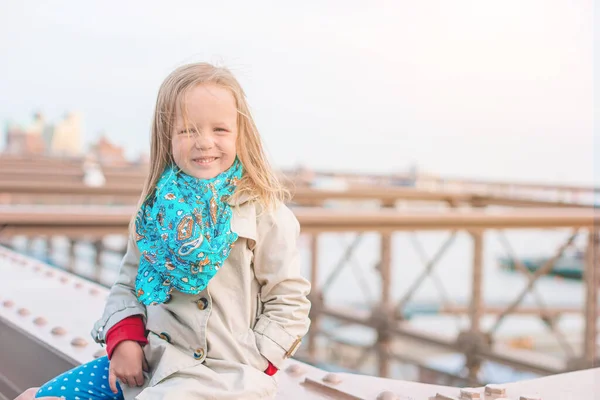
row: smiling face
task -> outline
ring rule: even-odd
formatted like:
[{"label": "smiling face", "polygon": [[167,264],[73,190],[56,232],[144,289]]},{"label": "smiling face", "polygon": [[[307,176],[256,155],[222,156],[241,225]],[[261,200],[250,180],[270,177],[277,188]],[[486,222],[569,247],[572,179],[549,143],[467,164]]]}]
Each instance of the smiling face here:
[{"label": "smiling face", "polygon": [[171,142],[173,158],[176,165],[188,175],[201,179],[210,179],[227,170],[234,163],[236,156],[236,142],[238,133],[237,120],[237,110],[235,98],[229,90],[213,83],[205,83],[194,87],[187,92],[177,113]]}]

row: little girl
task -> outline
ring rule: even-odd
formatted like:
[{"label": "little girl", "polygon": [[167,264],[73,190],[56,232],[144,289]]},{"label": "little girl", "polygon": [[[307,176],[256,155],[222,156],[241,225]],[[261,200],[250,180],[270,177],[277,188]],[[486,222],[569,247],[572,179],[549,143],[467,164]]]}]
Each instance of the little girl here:
[{"label": "little girl", "polygon": [[41,387],[35,396],[39,398],[53,396],[69,399],[260,399],[273,398],[277,390],[275,373],[296,350],[309,327],[309,282],[300,275],[297,242],[300,224],[284,203],[286,193],[267,163],[259,135],[239,83],[228,70],[203,63],[179,67],[167,77],[159,90],[152,129],[150,172],[143,191],[138,211],[130,226],[130,238],[117,281],[111,289],[102,318],[95,324],[92,334],[97,343],[106,343],[108,355],[69,371]]}]

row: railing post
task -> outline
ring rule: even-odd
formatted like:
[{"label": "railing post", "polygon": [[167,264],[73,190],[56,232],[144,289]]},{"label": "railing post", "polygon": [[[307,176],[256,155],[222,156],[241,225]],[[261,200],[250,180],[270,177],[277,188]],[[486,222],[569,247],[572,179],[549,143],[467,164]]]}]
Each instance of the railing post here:
[{"label": "railing post", "polygon": [[102,254],[104,247],[102,238],[93,241],[93,246],[95,250],[94,267],[94,280],[97,282],[101,282],[102,270]]},{"label": "railing post", "polygon": [[583,354],[585,365],[590,368],[594,367],[597,362],[597,347],[596,340],[598,333],[597,325],[598,305],[598,293],[600,282],[600,245],[600,235],[598,230],[593,228],[589,231],[584,274],[584,280],[586,289],[585,294],[584,312],[585,314],[585,325],[583,343]]},{"label": "railing post", "polygon": [[491,343],[491,339],[488,334],[481,332],[481,327],[480,325],[483,309],[482,283],[483,283],[483,230],[470,231],[473,241],[473,260],[471,300],[469,307],[468,313],[470,321],[470,329],[459,334],[457,341],[458,348],[465,354],[468,371],[470,381],[476,382],[481,364],[481,356],[478,354],[483,350],[489,350]]},{"label": "railing post", "polygon": [[311,301],[311,310],[310,312],[311,326],[308,338],[308,354],[310,359],[314,361],[318,359],[317,337],[320,327],[320,316],[323,303],[323,295],[318,284],[319,278],[319,268],[318,264],[319,246],[319,234],[315,232],[309,235],[310,259],[310,270],[311,292],[309,297]]},{"label": "railing post", "polygon": [[483,306],[482,290],[483,276],[483,231],[472,231],[471,235],[473,239],[473,259],[472,282],[472,289],[471,302],[469,307],[470,327],[471,332],[476,333],[480,333],[480,323]]},{"label": "railing post", "polygon": [[76,246],[77,242],[75,239],[69,238],[69,247],[68,252],[69,256],[68,258],[67,269],[69,272],[73,272],[75,270],[77,262],[76,257]]},{"label": "railing post", "polygon": [[32,256],[34,255],[35,243],[36,237],[32,235],[26,237],[25,249],[25,253],[30,256]]},{"label": "railing post", "polygon": [[45,235],[39,237],[39,241],[41,245],[40,256],[44,262],[50,262],[49,257],[50,253],[49,248],[50,250],[50,237]]},{"label": "railing post", "polygon": [[388,328],[393,317],[391,291],[391,270],[392,238],[392,232],[381,232],[381,257],[379,266],[379,270],[381,278],[381,292],[380,309],[372,315],[376,315],[378,320],[376,324],[377,332],[378,366],[379,376],[384,377],[389,377],[390,371],[389,354],[391,350],[392,338]]}]

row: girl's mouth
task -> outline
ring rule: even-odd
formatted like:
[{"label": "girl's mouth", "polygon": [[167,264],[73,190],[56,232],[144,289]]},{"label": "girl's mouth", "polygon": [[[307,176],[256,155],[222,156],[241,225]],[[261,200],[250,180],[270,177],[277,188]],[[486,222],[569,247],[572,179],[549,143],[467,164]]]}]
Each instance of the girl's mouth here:
[{"label": "girl's mouth", "polygon": [[217,160],[217,157],[198,157],[200,158],[195,158],[192,160],[195,164],[202,165],[208,165]]}]

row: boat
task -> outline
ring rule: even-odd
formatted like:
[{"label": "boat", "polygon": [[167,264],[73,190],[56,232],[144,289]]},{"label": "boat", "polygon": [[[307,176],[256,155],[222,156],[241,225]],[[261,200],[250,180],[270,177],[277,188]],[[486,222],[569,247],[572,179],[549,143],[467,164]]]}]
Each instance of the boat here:
[{"label": "boat", "polygon": [[[569,251],[566,251],[561,257],[557,259],[552,269],[547,275],[562,277],[568,279],[579,280],[583,280],[583,273],[585,265],[585,252],[578,250],[573,250]],[[523,266],[527,268],[531,272],[535,272],[545,264],[551,257],[524,257],[519,259]],[[498,261],[502,269],[512,271],[518,271],[518,270],[513,259],[508,257],[500,257]]]}]

